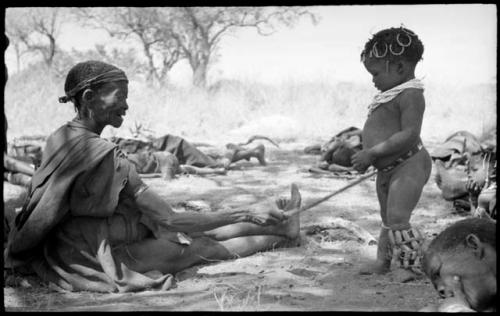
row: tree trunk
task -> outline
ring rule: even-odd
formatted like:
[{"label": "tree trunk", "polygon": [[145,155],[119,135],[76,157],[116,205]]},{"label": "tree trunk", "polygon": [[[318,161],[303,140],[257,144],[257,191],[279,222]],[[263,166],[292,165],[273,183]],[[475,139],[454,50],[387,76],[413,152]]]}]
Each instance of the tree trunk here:
[{"label": "tree trunk", "polygon": [[18,72],[20,71],[21,59],[21,54],[19,46],[16,43],[14,46],[16,57],[16,67]]},{"label": "tree trunk", "polygon": [[141,36],[141,39],[143,43],[143,47],[144,53],[146,56],[148,60],[148,76],[147,80],[152,82],[154,83],[155,81],[159,83],[161,83],[161,81],[159,77],[153,62],[153,57],[150,50],[150,44],[146,43],[144,39]]},{"label": "tree trunk", "polygon": [[206,85],[206,81],[208,65],[208,61],[204,60],[203,60],[198,61],[194,66],[192,63],[193,73],[193,84],[194,86],[204,88]]},{"label": "tree trunk", "polygon": [[51,66],[56,52],[56,45],[54,36],[48,35],[49,42],[48,55],[46,59],[46,62],[49,67]]}]

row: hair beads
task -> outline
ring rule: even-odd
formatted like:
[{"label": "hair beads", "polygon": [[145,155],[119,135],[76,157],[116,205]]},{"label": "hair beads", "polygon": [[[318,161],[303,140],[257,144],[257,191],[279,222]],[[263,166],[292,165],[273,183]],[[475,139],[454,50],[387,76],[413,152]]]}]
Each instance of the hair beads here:
[{"label": "hair beads", "polygon": [[400,39],[401,33],[398,33],[396,36],[396,40],[399,45],[403,47],[409,47],[411,45],[412,41],[411,36],[409,36],[406,32],[405,35],[406,35],[408,39],[408,43],[406,44],[402,43]]},{"label": "hair beads", "polygon": [[376,43],[373,46],[372,51],[373,55],[377,58],[382,58],[386,56],[388,51],[388,48],[386,43],[384,43],[385,49],[383,54],[380,54],[378,51],[377,46],[378,42],[374,42]]},{"label": "hair beads", "polygon": [[375,34],[365,45],[364,49],[361,54],[361,60],[364,62],[367,57],[372,58],[394,60],[398,58],[403,58],[413,62],[417,62],[422,58],[423,50],[423,46],[417,35],[413,32],[401,26],[402,27],[385,29]]},{"label": "hair beads", "polygon": [[405,47],[401,46],[401,51],[398,53],[394,51],[393,52],[392,45],[391,43],[389,46],[389,50],[391,53],[392,54],[396,56],[399,56],[403,54],[404,52]]}]

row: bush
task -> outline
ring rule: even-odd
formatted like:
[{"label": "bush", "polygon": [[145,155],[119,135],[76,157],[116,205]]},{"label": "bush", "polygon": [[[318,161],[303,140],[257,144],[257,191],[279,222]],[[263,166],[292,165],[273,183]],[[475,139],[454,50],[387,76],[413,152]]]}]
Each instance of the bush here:
[{"label": "bush", "polygon": [[[373,87],[347,82],[332,82],[316,81],[304,82],[288,81],[272,85],[255,82],[229,80],[218,87],[205,90],[192,87],[182,87],[168,86],[164,88],[150,86],[138,76],[132,76],[129,87],[129,109],[123,126],[119,129],[107,128],[102,135],[126,135],[136,121],[150,128],[159,136],[168,133],[180,135],[194,141],[227,141],[231,131],[242,129],[253,122],[267,122],[274,117],[280,117],[297,123],[290,138],[301,141],[313,138],[326,140],[339,131],[350,126],[361,127],[366,118],[367,106],[376,92]],[[25,135],[47,135],[60,125],[74,117],[72,104],[58,104],[58,97],[63,95],[64,79],[40,65],[36,65],[25,71],[10,76],[5,93],[5,110],[9,124],[8,139]],[[467,130],[479,136],[484,131],[496,124],[496,88],[494,84],[462,87],[427,82],[424,94],[426,98],[426,110],[422,131],[424,141],[441,142],[448,135],[459,130]]]}]

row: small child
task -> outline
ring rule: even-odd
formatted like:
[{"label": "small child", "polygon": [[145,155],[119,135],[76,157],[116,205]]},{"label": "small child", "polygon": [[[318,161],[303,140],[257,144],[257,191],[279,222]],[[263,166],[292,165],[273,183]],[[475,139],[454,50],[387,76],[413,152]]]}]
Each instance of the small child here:
[{"label": "small child", "polygon": [[423,54],[423,44],[415,33],[403,27],[385,29],[378,32],[366,43],[360,59],[372,77],[373,84],[380,92],[368,107],[368,117],[363,128],[362,139],[362,150],[352,156],[353,167],[360,172],[364,172],[372,164],[377,170],[376,189],[381,211],[382,226],[379,238],[376,261],[362,268],[360,274],[384,274],[390,271],[390,267],[393,255],[401,268],[397,270],[405,281],[412,279],[420,272],[421,250],[423,239],[418,230],[410,225],[411,214],[421,195],[423,187],[428,180],[431,172],[432,162],[429,154],[422,144],[420,135],[425,105],[422,82],[415,78],[415,69]]}]

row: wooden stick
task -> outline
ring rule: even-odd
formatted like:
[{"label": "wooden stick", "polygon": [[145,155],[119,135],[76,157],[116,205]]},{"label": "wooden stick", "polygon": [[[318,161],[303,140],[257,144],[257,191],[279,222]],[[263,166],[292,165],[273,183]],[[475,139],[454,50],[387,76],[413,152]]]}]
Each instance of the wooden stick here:
[{"label": "wooden stick", "polygon": [[287,212],[287,215],[292,216],[314,207],[321,203],[342,192],[362,182],[371,177],[377,173],[377,171],[374,171],[365,175],[364,175],[356,180],[337,190],[335,192],[331,193],[324,197],[307,205],[301,207],[291,211]]}]

